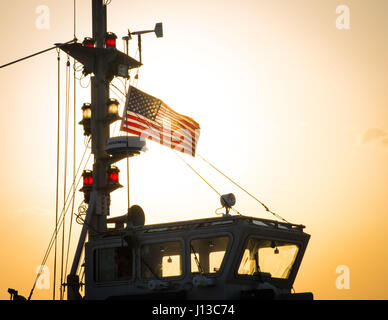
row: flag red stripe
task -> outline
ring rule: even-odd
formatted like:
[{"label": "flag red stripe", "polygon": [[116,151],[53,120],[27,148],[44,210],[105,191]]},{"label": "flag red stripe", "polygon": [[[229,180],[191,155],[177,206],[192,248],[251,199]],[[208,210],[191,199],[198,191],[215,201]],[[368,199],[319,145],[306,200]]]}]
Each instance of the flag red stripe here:
[{"label": "flag red stripe", "polygon": [[[155,125],[156,122],[151,120],[146,120],[142,119],[134,113],[136,116],[134,116],[128,113],[132,113],[133,112],[128,112],[127,115],[126,120],[129,119],[135,120],[148,126],[148,127],[152,127],[160,131],[164,130],[162,129],[164,128],[160,126],[159,125]],[[183,134],[184,136],[194,139],[198,140],[198,132],[193,132],[193,131],[186,128],[183,128],[190,132],[182,131],[184,132],[178,132],[178,134],[184,133]],[[173,129],[173,131],[176,131],[182,128],[183,127],[173,126],[171,124],[171,129]],[[166,128],[163,129],[165,129],[166,131]]]},{"label": "flag red stripe", "polygon": [[165,108],[167,112],[169,112],[174,115],[179,116],[179,117],[184,119],[188,122],[191,123],[194,128],[200,128],[199,124],[191,118],[187,116],[180,114],[172,109],[162,101],[162,103],[161,108]]},{"label": "flag red stripe", "polygon": [[199,124],[194,121],[190,118],[185,116],[183,116],[178,113],[177,113],[163,103],[158,112],[158,116],[160,112],[160,114],[163,114],[168,118],[176,119],[177,121],[181,121],[191,128],[193,130],[200,129],[200,128]]},{"label": "flag red stripe", "polygon": [[[195,153],[195,149],[194,149],[186,144],[182,143],[176,143],[178,144],[172,143],[171,142],[170,148],[172,149],[180,152],[189,154],[193,156]],[[141,136],[142,132],[125,127],[124,126],[123,131],[139,136]],[[158,138],[159,137],[149,135],[147,138],[148,139],[152,141],[154,137],[155,139],[160,141],[158,142],[163,145],[167,145],[166,144],[162,142],[165,141]],[[154,141],[157,142],[159,141]]]},{"label": "flag red stripe", "polygon": [[127,94],[127,99],[121,126],[121,130],[140,136],[146,137],[149,139],[176,150],[182,148],[181,152],[188,153],[195,157],[195,150],[199,135],[200,125],[190,117],[180,114],[173,110],[162,101],[141,91],[134,87],[130,87]]},{"label": "flag red stripe", "polygon": [[[137,121],[143,123],[148,126],[151,126],[159,130],[161,129],[161,126],[154,121],[150,120],[145,120],[141,118],[136,114],[134,113],[130,114],[130,112],[127,112],[127,117],[126,115],[125,120],[130,119],[136,120]],[[131,115],[134,114],[136,115]]]},{"label": "flag red stripe", "polygon": [[143,126],[131,121],[126,121],[124,125],[123,130],[124,131],[129,128],[136,129],[137,135],[143,135],[151,136],[155,138],[160,140],[161,144],[168,145],[167,141],[172,145],[177,145],[184,146],[188,148],[193,148],[196,144],[195,138],[190,135],[189,136],[185,135],[180,135],[178,136],[174,135],[174,132],[165,132],[150,128],[143,127]]},{"label": "flag red stripe", "polygon": [[170,121],[171,127],[175,130],[182,128],[190,131],[192,135],[195,135],[195,130],[200,128],[194,128],[190,125],[184,123],[183,120],[179,120],[169,117],[165,116],[164,112],[160,110],[159,111],[155,119],[157,123],[163,124],[163,120],[167,119],[168,120]]},{"label": "flag red stripe", "polygon": [[188,145],[189,146],[194,143],[195,145],[195,138],[190,135],[177,135],[173,133],[175,132],[160,131],[152,130],[152,128],[146,128],[136,123],[132,122],[125,122],[127,123],[123,126],[127,128],[130,127],[134,128],[138,130],[140,134],[149,135],[154,135],[159,134],[163,139],[164,140],[168,139],[170,142],[175,143],[179,142],[179,143]]}]

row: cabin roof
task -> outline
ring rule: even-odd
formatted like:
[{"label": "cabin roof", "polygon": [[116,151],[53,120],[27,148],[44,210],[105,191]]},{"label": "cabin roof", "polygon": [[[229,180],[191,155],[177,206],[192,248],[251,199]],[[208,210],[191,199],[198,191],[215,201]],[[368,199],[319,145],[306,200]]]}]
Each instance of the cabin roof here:
[{"label": "cabin roof", "polygon": [[163,223],[132,227],[134,231],[142,233],[147,233],[175,231],[187,229],[212,227],[225,225],[234,225],[242,222],[254,226],[265,228],[272,230],[280,230],[299,233],[303,233],[305,226],[301,225],[260,218],[240,215],[233,215],[235,216],[227,215],[229,216],[224,216],[191,220]]}]

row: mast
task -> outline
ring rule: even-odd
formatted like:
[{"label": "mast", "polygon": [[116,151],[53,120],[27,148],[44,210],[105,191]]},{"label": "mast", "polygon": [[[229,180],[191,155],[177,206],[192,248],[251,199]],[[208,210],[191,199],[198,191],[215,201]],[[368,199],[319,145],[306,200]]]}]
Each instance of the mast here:
[{"label": "mast", "polygon": [[[115,43],[107,45],[112,34],[107,33],[107,7],[104,0],[92,0],[92,28],[94,45],[88,46],[78,43],[63,44],[59,47],[79,62],[84,65],[83,74],[94,74],[91,78],[91,107],[90,130],[92,145],[92,152],[94,156],[92,189],[90,195],[89,205],[78,243],[71,270],[67,278],[68,296],[69,300],[81,298],[79,291],[80,284],[77,272],[83,247],[88,233],[90,239],[107,231],[107,218],[109,214],[110,200],[110,192],[122,186],[117,181],[113,183],[108,180],[109,173],[115,169],[110,166],[123,158],[135,156],[143,150],[145,143],[138,137],[134,139],[127,137],[125,141],[126,146],[116,152],[109,148],[109,155],[106,150],[110,136],[109,125],[115,121],[121,119],[118,115],[109,113],[109,105],[111,100],[109,96],[109,89],[110,83],[115,76],[129,79],[129,69],[138,68],[143,64],[116,49]],[[154,30],[140,31],[132,34],[139,34],[153,32],[159,37],[163,36],[162,23],[157,23]],[[131,145],[128,144],[131,139]]]},{"label": "mast", "polygon": [[102,0],[92,0],[92,23],[93,37],[96,43],[96,50],[94,50],[94,75],[91,79],[91,130],[92,152],[94,156],[93,175],[93,189],[85,221],[81,233],[70,273],[67,277],[68,297],[69,300],[76,300],[81,299],[79,292],[80,285],[79,278],[76,273],[79,265],[80,258],[88,230],[90,238],[99,233],[106,231],[106,217],[109,213],[109,207],[110,203],[107,185],[108,156],[105,151],[106,145],[109,138],[109,123],[107,120],[107,102],[109,98],[109,84],[111,79],[107,80],[107,76],[108,63],[103,50],[105,37],[107,32],[107,15],[106,6]]},{"label": "mast", "polygon": [[106,120],[108,115],[107,104],[109,97],[109,82],[106,78],[107,68],[107,60],[103,54],[98,49],[104,47],[104,42],[107,31],[107,18],[106,5],[103,4],[103,0],[92,0],[93,37],[96,42],[96,51],[94,76],[91,80],[91,107],[92,111],[91,118],[91,130],[92,152],[94,156],[93,175],[93,190],[96,196],[95,212],[93,213],[91,221],[92,230],[90,230],[91,236],[94,232],[99,233],[106,231],[106,217],[109,213],[109,194],[107,191],[107,184],[108,156],[105,150],[107,142],[109,138],[109,122]]}]

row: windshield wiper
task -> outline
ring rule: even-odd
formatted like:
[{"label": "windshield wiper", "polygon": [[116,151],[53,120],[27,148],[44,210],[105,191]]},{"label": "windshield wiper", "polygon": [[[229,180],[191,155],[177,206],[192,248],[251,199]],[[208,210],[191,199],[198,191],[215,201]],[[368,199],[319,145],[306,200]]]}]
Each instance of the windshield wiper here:
[{"label": "windshield wiper", "polygon": [[190,245],[191,250],[194,255],[194,259],[197,265],[197,267],[201,274],[204,274],[205,273],[197,257],[197,255],[192,245]]},{"label": "windshield wiper", "polygon": [[142,256],[141,257],[141,263],[143,263],[149,270],[152,274],[157,280],[161,280],[161,279],[156,273],[150,265],[146,262]]},{"label": "windshield wiper", "polygon": [[254,275],[257,275],[259,279],[260,282],[264,282],[263,281],[260,268],[259,263],[258,252],[257,252],[254,254],[255,262],[256,271]]}]

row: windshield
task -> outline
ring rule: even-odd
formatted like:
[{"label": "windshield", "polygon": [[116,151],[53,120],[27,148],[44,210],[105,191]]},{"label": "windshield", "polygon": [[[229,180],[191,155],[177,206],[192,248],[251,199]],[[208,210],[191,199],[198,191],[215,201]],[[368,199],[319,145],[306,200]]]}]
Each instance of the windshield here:
[{"label": "windshield", "polygon": [[258,272],[269,273],[272,278],[276,278],[287,279],[289,276],[299,250],[298,245],[279,241],[250,238],[248,242],[243,254],[238,271],[238,275],[253,275]]},{"label": "windshield", "polygon": [[182,247],[181,242],[177,241],[172,242],[166,242],[143,245],[141,251],[142,278],[149,278],[158,279],[166,277],[176,277],[182,275]]},{"label": "windshield", "polygon": [[101,282],[123,280],[128,280],[132,278],[132,262],[133,264],[132,250],[127,247],[113,247],[111,248],[106,248],[98,249],[94,254],[94,262],[97,266],[95,264],[95,277],[96,281]]},{"label": "windshield", "polygon": [[191,258],[191,272],[196,273],[198,272],[204,274],[215,274],[219,272],[225,255],[229,240],[229,236],[223,236],[221,237],[204,238],[196,239],[192,240],[190,244]]}]

